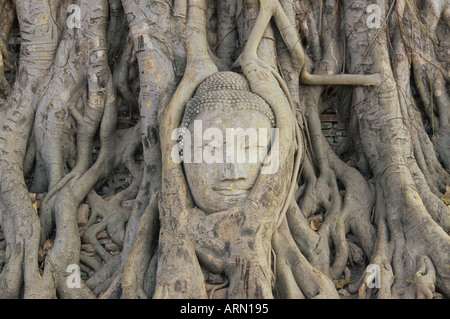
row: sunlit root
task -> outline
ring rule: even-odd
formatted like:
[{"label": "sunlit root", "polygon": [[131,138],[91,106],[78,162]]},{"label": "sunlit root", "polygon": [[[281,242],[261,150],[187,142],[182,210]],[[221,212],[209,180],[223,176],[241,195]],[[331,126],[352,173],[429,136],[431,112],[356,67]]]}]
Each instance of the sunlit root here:
[{"label": "sunlit root", "polygon": [[233,67],[240,67],[244,68],[252,62],[262,65],[257,55],[257,51],[259,44],[270,21],[273,17],[281,34],[283,39],[289,50],[293,59],[301,68],[300,79],[303,84],[316,85],[362,85],[367,86],[380,84],[381,78],[379,74],[367,75],[353,75],[349,74],[333,75],[314,75],[309,73],[305,67],[305,54],[297,31],[294,24],[290,21],[278,0],[260,0],[260,11],[245,48],[242,54],[234,64]]}]

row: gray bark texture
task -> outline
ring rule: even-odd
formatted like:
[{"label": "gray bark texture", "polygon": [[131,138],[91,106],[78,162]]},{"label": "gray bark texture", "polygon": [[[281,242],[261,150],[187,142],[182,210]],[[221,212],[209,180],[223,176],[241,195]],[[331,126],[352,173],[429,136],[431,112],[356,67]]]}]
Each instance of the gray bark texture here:
[{"label": "gray bark texture", "polygon": [[[450,1],[441,0],[0,0],[0,298],[130,299],[197,298],[389,299],[393,298],[450,299]],[[269,155],[277,155],[277,170],[268,175],[260,173],[268,164],[259,162],[253,166],[222,164],[189,166],[175,159],[186,159],[186,138],[172,134],[197,117],[224,128],[272,124],[273,132]],[[335,111],[347,137],[338,149],[330,146],[322,116]],[[225,175],[216,184],[213,176]]]}]

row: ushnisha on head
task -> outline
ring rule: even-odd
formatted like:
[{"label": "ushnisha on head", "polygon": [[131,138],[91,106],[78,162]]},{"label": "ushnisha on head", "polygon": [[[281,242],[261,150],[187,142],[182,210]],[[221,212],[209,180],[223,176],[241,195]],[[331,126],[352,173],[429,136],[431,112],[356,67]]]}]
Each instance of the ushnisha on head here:
[{"label": "ushnisha on head", "polygon": [[[249,138],[232,146],[243,149],[248,153],[258,150],[259,154],[267,154],[271,139],[271,129],[275,127],[275,116],[269,104],[258,95],[251,92],[248,82],[243,75],[231,72],[220,72],[213,75],[200,84],[194,95],[187,104],[179,133],[179,145],[181,152],[184,147],[190,147],[192,155],[195,152],[192,141],[190,146],[182,140],[186,133],[193,137],[195,122],[201,121],[202,129],[202,135],[207,129],[214,128],[220,130],[223,137],[227,134],[226,130],[231,128],[264,133],[253,140],[253,145],[249,148]],[[227,140],[221,140],[214,144],[208,140],[197,146],[209,152],[224,158],[221,162],[208,162],[182,161],[187,181],[196,206],[208,213],[223,211],[242,204],[245,200],[257,179],[264,159],[257,155],[257,161],[251,162],[227,161],[230,144],[226,145]]]},{"label": "ushnisha on head", "polygon": [[258,95],[251,92],[249,84],[245,77],[241,74],[233,72],[218,72],[208,78],[200,84],[192,98],[188,101],[182,122],[179,132],[179,146],[181,151],[183,147],[183,142],[182,137],[187,130],[189,126],[201,113],[206,112],[218,111],[231,112],[241,110],[247,110],[258,111],[267,117],[270,121],[272,127],[275,127],[275,116],[269,104],[262,98]]}]

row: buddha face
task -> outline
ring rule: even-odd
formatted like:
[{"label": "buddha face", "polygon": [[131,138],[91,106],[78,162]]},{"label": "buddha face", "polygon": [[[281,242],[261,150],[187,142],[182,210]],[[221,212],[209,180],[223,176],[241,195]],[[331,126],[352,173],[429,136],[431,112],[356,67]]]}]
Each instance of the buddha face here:
[{"label": "buddha face", "polygon": [[[201,113],[187,126],[191,139],[190,143],[185,143],[185,148],[190,148],[190,154],[184,149],[185,160],[183,164],[187,181],[196,206],[208,213],[224,211],[243,204],[256,181],[261,169],[262,164],[270,146],[271,128],[271,123],[268,117],[258,111],[246,110],[225,111],[221,110],[214,110]],[[186,160],[187,153],[192,160]]]}]

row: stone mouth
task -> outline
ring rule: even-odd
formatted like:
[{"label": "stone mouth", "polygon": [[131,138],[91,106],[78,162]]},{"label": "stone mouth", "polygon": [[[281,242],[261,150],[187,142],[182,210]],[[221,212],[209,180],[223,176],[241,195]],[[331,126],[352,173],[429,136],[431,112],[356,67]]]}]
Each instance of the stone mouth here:
[{"label": "stone mouth", "polygon": [[222,195],[229,196],[239,196],[246,195],[249,193],[250,187],[242,187],[238,188],[234,187],[213,187],[212,189],[216,192]]}]

